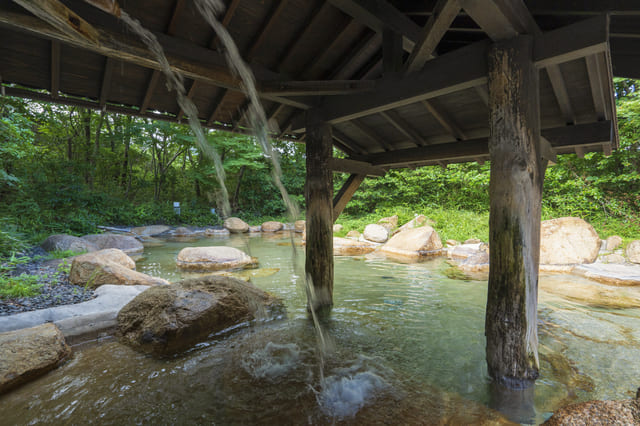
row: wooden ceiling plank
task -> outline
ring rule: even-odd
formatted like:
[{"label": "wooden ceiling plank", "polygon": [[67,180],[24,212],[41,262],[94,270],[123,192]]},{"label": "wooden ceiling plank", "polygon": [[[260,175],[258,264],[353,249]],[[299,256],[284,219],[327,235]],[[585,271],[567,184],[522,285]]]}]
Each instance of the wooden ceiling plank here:
[{"label": "wooden ceiling plank", "polygon": [[387,28],[403,35],[403,46],[406,51],[410,52],[413,48],[420,37],[421,29],[417,24],[385,0],[328,0],[331,4],[351,16],[357,21],[381,34]]},{"label": "wooden ceiling plank", "polygon": [[599,66],[599,62],[596,55],[592,55],[585,58],[588,74],[593,102],[597,120],[602,120],[606,118],[605,113],[605,98],[601,81],[601,72]]},{"label": "wooden ceiling plank", "polygon": [[167,27],[167,34],[174,35],[176,32],[177,23],[179,15],[182,13],[186,4],[186,0],[177,0],[169,23]]},{"label": "wooden ceiling plank", "polygon": [[574,110],[571,104],[564,78],[558,65],[550,65],[546,70],[550,80],[555,97],[566,123],[569,124],[574,124],[576,121]]},{"label": "wooden ceiling plank", "polygon": [[422,100],[421,102],[431,114],[451,136],[460,141],[468,138],[456,122],[453,119],[435,99],[432,100]]},{"label": "wooden ceiling plank", "polygon": [[412,141],[413,144],[417,146],[423,146],[428,144],[423,137],[413,128],[413,126],[401,117],[400,114],[393,110],[391,110],[384,112],[379,113],[401,133]]},{"label": "wooden ceiling plank", "polygon": [[276,2],[276,6],[272,8],[265,22],[261,26],[261,30],[257,36],[252,43],[250,48],[246,54],[247,62],[250,62],[257,52],[260,47],[264,42],[269,32],[273,27],[282,13],[286,8],[288,4],[288,0],[281,0]]},{"label": "wooden ceiling plank", "polygon": [[314,56],[310,63],[306,64],[303,68],[303,72],[298,75],[298,78],[305,80],[314,77],[318,77],[317,68],[319,64],[323,63],[329,54],[335,51],[336,47],[349,32],[351,32],[354,27],[358,25],[355,20],[351,19],[336,33],[336,35],[328,46],[318,55]]},{"label": "wooden ceiling plank", "polygon": [[53,40],[51,43],[51,73],[50,84],[51,86],[50,91],[51,95],[54,99],[58,98],[58,94],[60,90],[60,74],[61,52],[61,46],[59,41]]},{"label": "wooden ceiling plank", "polygon": [[115,61],[111,58],[106,58],[103,75],[99,100],[100,107],[104,107],[107,101],[111,84],[114,66]]},{"label": "wooden ceiling plank", "polygon": [[372,32],[364,35],[344,58],[340,64],[334,68],[334,72],[329,75],[328,79],[333,80],[342,80],[350,78],[357,70],[358,64],[362,61],[364,57],[370,57],[380,46],[382,39],[382,37],[377,33]]},{"label": "wooden ceiling plank", "polygon": [[460,11],[460,4],[458,0],[438,0],[435,6],[434,11],[427,21],[422,31],[420,39],[418,40],[405,64],[405,71],[409,73],[421,69],[426,61],[431,57],[435,51],[438,44],[447,31],[453,21]]},{"label": "wooden ceiling plank", "polygon": [[354,120],[350,123],[355,127],[368,138],[375,143],[380,146],[383,150],[388,151],[392,150],[392,147],[382,139],[379,136],[379,135],[370,128],[358,120]]},{"label": "wooden ceiling plank", "polygon": [[276,94],[276,95],[285,94],[291,96],[313,95],[318,96],[345,94],[375,90],[375,84],[373,81],[357,80],[329,80],[299,81],[281,81],[265,82],[261,84],[258,89],[263,93]]},{"label": "wooden ceiling plank", "polygon": [[382,57],[378,58],[378,59],[373,61],[369,69],[363,72],[362,77],[361,75],[361,80],[368,80],[373,79],[377,76],[381,75],[382,73],[383,60]]},{"label": "wooden ceiling plank", "polygon": [[484,85],[479,85],[474,87],[475,90],[480,98],[484,104],[488,107],[489,103],[488,89],[486,85],[482,84]]},{"label": "wooden ceiling plank", "polygon": [[382,57],[383,67],[383,71],[385,75],[396,73],[401,71],[404,52],[402,48],[402,35],[389,29],[383,29],[382,48],[383,53]]},{"label": "wooden ceiling plank", "polygon": [[278,71],[282,71],[284,66],[288,63],[292,56],[297,50],[301,41],[305,39],[310,32],[317,24],[317,23],[323,15],[326,8],[330,7],[328,3],[323,1],[320,5],[315,8],[307,17],[301,28],[294,36],[285,50],[278,60]]},{"label": "wooden ceiling plank", "polygon": [[[367,150],[363,146],[356,141],[352,139],[339,130],[334,126],[332,128],[332,135],[334,139],[340,142],[346,146],[353,151],[360,155],[366,154]],[[349,155],[353,158],[353,153]]]}]

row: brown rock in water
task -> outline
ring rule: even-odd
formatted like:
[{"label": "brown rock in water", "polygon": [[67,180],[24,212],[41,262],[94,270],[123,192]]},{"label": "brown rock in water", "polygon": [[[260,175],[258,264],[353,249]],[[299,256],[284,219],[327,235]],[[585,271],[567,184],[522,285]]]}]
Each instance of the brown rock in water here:
[{"label": "brown rock in water", "polygon": [[334,255],[343,256],[353,256],[366,254],[374,251],[377,247],[376,245],[368,242],[359,241],[346,238],[334,237],[333,240],[333,245]]},{"label": "brown rock in water", "polygon": [[382,246],[381,250],[384,254],[406,258],[410,258],[417,259],[421,257],[439,255],[443,246],[438,234],[431,226],[425,225],[423,227],[408,229],[393,236],[387,243]]},{"label": "brown rock in water", "polygon": [[543,221],[541,225],[541,243],[540,264],[576,264],[593,263],[597,258],[601,245],[601,241],[593,227],[582,219],[573,217],[564,217],[561,218]]},{"label": "brown rock in water", "polygon": [[269,222],[264,222],[261,226],[262,233],[263,232],[277,232],[282,230],[284,226],[283,223],[276,221],[267,221]]},{"label": "brown rock in water", "polygon": [[179,268],[190,270],[213,271],[236,268],[245,268],[256,267],[258,263],[257,259],[249,256],[241,250],[232,247],[220,246],[212,246],[210,247],[188,247],[181,250],[177,257],[176,263]]},{"label": "brown rock in water", "polygon": [[76,252],[76,253],[91,252],[99,250],[98,246],[82,238],[64,234],[56,234],[48,237],[41,245],[42,248],[48,252],[57,251],[63,251],[70,250]]},{"label": "brown rock in water", "polygon": [[58,328],[53,324],[49,323],[34,327],[7,332],[0,334],[0,394],[42,375],[56,367],[71,355],[71,349],[66,343],[64,337]]},{"label": "brown rock in water", "polygon": [[249,283],[230,277],[209,275],[204,277],[184,280],[169,286],[153,287],[140,294],[122,309],[118,315],[118,329],[122,341],[138,350],[158,355],[168,355],[183,351],[206,339],[212,334],[246,321],[267,315],[273,310],[281,309],[281,304],[277,299]]},{"label": "brown rock in water", "polygon": [[167,232],[171,227],[164,225],[152,225],[150,226],[135,227],[131,229],[131,232],[140,236],[155,236]]},{"label": "brown rock in water", "polygon": [[640,240],[635,240],[628,244],[628,245],[625,252],[630,262],[635,263],[640,263]]},{"label": "brown rock in water", "polygon": [[640,387],[634,399],[611,401],[591,401],[570,405],[557,410],[552,417],[547,420],[543,425],[552,426],[597,425],[640,425]]},{"label": "brown rock in water", "polygon": [[169,284],[169,282],[163,279],[150,276],[133,270],[135,267],[135,263],[130,257],[120,250],[116,249],[107,249],[78,256],[73,259],[69,275],[69,281],[73,284],[86,286],[90,288],[95,288],[103,284],[126,285],[148,285],[148,286]]},{"label": "brown rock in water", "polygon": [[100,249],[107,249],[114,248],[119,249],[127,253],[140,253],[144,251],[144,247],[142,243],[135,238],[131,236],[115,234],[110,234],[100,234],[86,235],[81,238],[94,244]]},{"label": "brown rock in water", "polygon": [[232,233],[245,233],[249,231],[249,225],[242,220],[236,217],[229,217],[224,222],[224,227]]},{"label": "brown rock in water", "polygon": [[301,233],[305,231],[306,227],[306,221],[304,220],[299,220],[294,222],[294,229],[296,233]]}]

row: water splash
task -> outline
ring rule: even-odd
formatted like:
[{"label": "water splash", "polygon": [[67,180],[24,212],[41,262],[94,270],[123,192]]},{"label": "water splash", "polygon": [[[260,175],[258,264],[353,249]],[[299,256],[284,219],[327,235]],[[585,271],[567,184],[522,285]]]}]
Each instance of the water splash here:
[{"label": "water splash", "polygon": [[209,142],[206,137],[204,130],[199,120],[197,108],[187,95],[184,85],[184,80],[181,74],[173,71],[165,55],[162,47],[153,33],[142,26],[139,21],[131,17],[125,12],[121,10],[120,18],[132,31],[138,35],[151,51],[158,61],[161,70],[166,78],[168,90],[175,90],[177,95],[177,102],[184,112],[188,119],[189,124],[195,136],[199,147],[206,156],[214,162],[216,172],[216,176],[221,188],[221,194],[219,203],[223,217],[228,217],[231,212],[228,193],[225,183],[225,174],[221,158],[215,149]]},{"label": "water splash", "polygon": [[300,349],[297,345],[292,343],[286,344],[280,344],[268,342],[266,346],[251,353],[242,360],[242,366],[251,376],[257,379],[265,379],[272,382],[287,374],[296,368],[300,361]]}]

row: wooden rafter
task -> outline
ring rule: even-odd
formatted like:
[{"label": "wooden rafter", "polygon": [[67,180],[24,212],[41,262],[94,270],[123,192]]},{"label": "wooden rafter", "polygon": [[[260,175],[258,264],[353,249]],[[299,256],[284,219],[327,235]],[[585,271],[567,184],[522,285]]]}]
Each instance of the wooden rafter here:
[{"label": "wooden rafter", "polygon": [[372,32],[364,35],[345,57],[341,64],[335,67],[335,71],[327,78],[333,80],[342,80],[350,78],[353,75],[366,59],[370,58],[380,47],[382,42],[382,38],[380,34]]},{"label": "wooden rafter", "polygon": [[[349,137],[334,127],[332,133],[333,139],[339,142],[345,146],[352,151],[360,155],[364,154],[366,151],[362,145]],[[353,158],[353,153],[349,155]]]},{"label": "wooden rafter", "polygon": [[361,174],[366,176],[379,177],[383,176],[387,173],[383,168],[372,165],[366,162],[349,159],[332,158],[329,164],[332,171],[356,174]]},{"label": "wooden rafter", "polygon": [[422,30],[420,38],[414,47],[405,65],[406,72],[413,72],[421,69],[425,62],[431,57],[440,41],[448,29],[460,10],[460,4],[458,0],[438,0],[430,17]]},{"label": "wooden rafter", "polygon": [[413,126],[401,117],[400,114],[392,110],[390,110],[385,112],[381,112],[380,115],[384,117],[389,123],[401,133],[407,137],[414,145],[419,146],[423,146],[427,144],[425,140],[413,127]]},{"label": "wooden rafter", "polygon": [[336,47],[342,40],[354,27],[358,25],[356,21],[350,20],[344,24],[340,31],[338,31],[329,45],[321,52],[312,59],[311,62],[306,64],[303,68],[303,72],[298,75],[299,78],[305,80],[310,78],[319,77],[317,70],[318,65],[322,63],[330,53],[334,51]]},{"label": "wooden rafter", "polygon": [[391,150],[392,148],[384,139],[380,138],[379,135],[366,125],[358,120],[354,120],[350,123],[355,127],[369,139],[379,146],[385,151]]},{"label": "wooden rafter", "polygon": [[465,140],[467,137],[459,126],[437,101],[435,100],[422,100],[421,103],[449,134],[453,136],[457,140]]},{"label": "wooden rafter", "polygon": [[140,111],[143,115],[147,110],[151,101],[152,96],[161,78],[161,73],[154,70],[152,74],[143,99],[140,105]]},{"label": "wooden rafter", "polygon": [[335,222],[342,212],[361,184],[365,180],[366,175],[362,174],[351,174],[347,180],[336,195],[333,200],[333,221]]},{"label": "wooden rafter", "polygon": [[401,71],[403,56],[402,41],[402,37],[400,34],[386,28],[383,32],[383,39],[382,43],[383,51],[382,59],[383,63],[383,70],[385,74],[392,74]]}]

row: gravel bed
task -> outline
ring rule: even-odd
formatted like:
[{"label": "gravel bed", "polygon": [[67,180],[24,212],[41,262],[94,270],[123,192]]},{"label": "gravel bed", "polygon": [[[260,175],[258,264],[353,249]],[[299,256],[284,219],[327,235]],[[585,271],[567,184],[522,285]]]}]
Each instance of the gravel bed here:
[{"label": "gravel bed", "polygon": [[[41,288],[41,294],[31,297],[26,297],[10,299],[0,299],[0,316],[4,316],[62,305],[66,305],[80,303],[95,298],[94,291],[80,286],[74,285],[69,283],[67,274],[57,270],[58,264],[62,261],[46,261],[38,260],[26,264],[20,265],[12,272],[12,275],[26,274],[39,276],[39,284],[44,284]],[[47,255],[41,248],[35,248],[24,254],[31,257]]]}]

